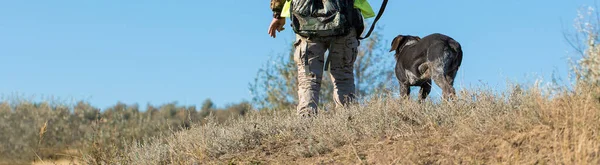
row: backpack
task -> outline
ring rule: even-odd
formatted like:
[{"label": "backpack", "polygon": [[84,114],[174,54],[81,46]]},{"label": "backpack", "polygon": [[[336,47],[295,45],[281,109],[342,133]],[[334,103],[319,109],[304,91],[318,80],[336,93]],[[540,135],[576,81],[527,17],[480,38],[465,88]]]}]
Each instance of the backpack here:
[{"label": "backpack", "polygon": [[292,0],[290,7],[290,16],[292,28],[296,34],[305,37],[326,37],[347,35],[352,27],[354,27],[361,32],[364,27],[362,17],[359,12],[359,10],[354,8],[354,0]]}]

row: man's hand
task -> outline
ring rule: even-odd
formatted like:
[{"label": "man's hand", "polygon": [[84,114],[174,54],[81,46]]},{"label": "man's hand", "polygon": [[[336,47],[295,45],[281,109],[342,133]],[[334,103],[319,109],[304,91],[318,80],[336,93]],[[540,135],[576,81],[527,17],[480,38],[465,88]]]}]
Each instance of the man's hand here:
[{"label": "man's hand", "polygon": [[274,18],[271,23],[269,27],[269,28],[268,32],[271,37],[276,38],[276,31],[279,32],[283,31],[284,29],[283,27],[285,24],[286,23],[285,18],[281,18],[277,19],[278,18]]}]

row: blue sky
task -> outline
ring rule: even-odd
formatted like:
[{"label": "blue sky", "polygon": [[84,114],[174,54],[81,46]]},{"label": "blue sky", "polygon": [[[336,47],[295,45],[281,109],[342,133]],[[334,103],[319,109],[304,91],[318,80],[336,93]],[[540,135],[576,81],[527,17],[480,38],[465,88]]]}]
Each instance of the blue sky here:
[{"label": "blue sky", "polygon": [[[268,37],[267,30],[271,17],[268,1],[203,1],[113,0],[91,1],[70,0],[48,1],[7,1],[0,1],[0,92],[4,97],[16,95],[36,98],[53,96],[62,99],[86,100],[98,107],[105,108],[120,101],[129,104],[138,103],[142,105],[149,103],[155,105],[176,101],[185,105],[199,105],[204,99],[211,98],[219,107],[244,100],[252,100],[247,86],[254,78],[258,69],[273,55],[286,52],[288,43],[295,38],[290,27],[275,39]],[[413,1],[391,0],[385,14],[378,24],[383,28],[382,34],[386,43],[399,34],[422,35],[438,32],[450,35],[461,43],[465,52],[463,66],[457,78],[457,87],[466,87],[483,83],[493,87],[503,88],[506,81],[530,82],[539,76],[545,76],[547,81],[555,70],[561,78],[567,78],[567,58],[571,49],[562,37],[563,29],[571,30],[579,7],[595,4],[590,0],[519,0],[489,1],[475,0],[445,1]],[[376,12],[382,0],[371,0]]]}]

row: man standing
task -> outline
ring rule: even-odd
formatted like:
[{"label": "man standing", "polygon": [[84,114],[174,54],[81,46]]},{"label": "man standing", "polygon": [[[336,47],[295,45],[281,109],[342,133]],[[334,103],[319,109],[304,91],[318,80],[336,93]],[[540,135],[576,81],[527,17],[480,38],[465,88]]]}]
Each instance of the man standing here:
[{"label": "man standing", "polygon": [[[351,26],[345,27],[348,32],[343,35],[319,37],[312,37],[296,33],[296,37],[294,59],[298,67],[298,91],[299,101],[297,107],[297,111],[298,115],[309,117],[317,114],[317,108],[319,101],[319,93],[323,74],[323,70],[329,68],[334,87],[334,100],[337,107],[341,107],[346,106],[355,100],[354,64],[358,51],[359,42],[358,37],[362,31],[362,15],[373,16],[373,11],[365,0],[355,0],[361,3],[349,3],[354,5],[348,7],[348,11],[360,9],[362,12],[354,12],[358,15],[353,16],[345,15],[346,18],[355,18],[360,17],[360,22],[354,21]],[[285,17],[289,17],[289,10],[290,0],[271,0],[270,8],[273,10],[273,18],[268,31],[269,35],[275,39],[276,33],[282,31],[286,22]],[[329,50],[329,55],[326,63],[324,55],[327,50]],[[337,0],[341,2],[346,0]],[[285,5],[286,10],[283,9]]]}]

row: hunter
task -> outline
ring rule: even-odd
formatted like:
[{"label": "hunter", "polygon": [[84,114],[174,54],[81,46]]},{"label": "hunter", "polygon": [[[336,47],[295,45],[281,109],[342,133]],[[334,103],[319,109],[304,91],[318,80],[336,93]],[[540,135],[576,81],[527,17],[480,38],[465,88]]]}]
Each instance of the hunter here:
[{"label": "hunter", "polygon": [[[369,4],[366,0],[271,0],[270,7],[273,13],[273,19],[270,25],[268,32],[271,37],[276,38],[276,33],[282,31],[286,22],[286,18],[290,18],[293,29],[296,35],[294,57],[298,70],[298,95],[299,101],[297,107],[297,114],[303,117],[309,117],[317,114],[317,108],[319,101],[319,94],[324,70],[329,70],[334,87],[334,101],[337,108],[346,106],[355,101],[356,97],[355,92],[354,65],[357,56],[359,44],[359,37],[364,29],[364,19],[376,16]],[[326,60],[325,58],[325,51],[330,51]]]}]

